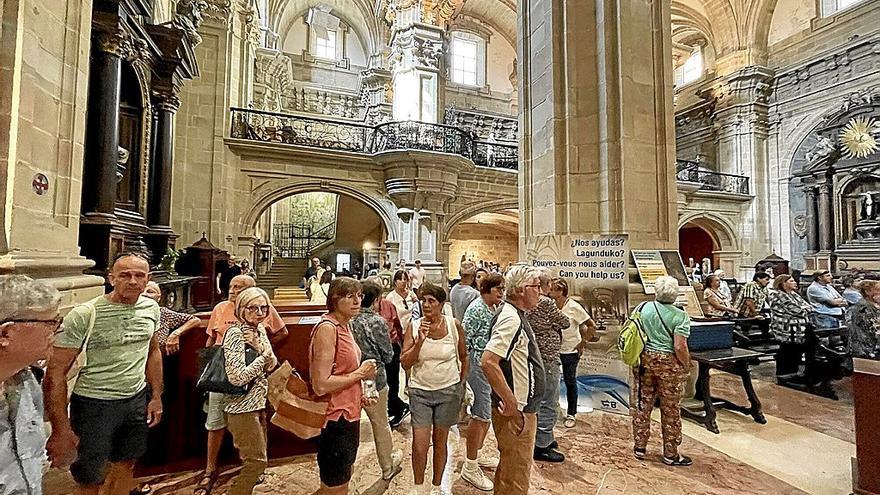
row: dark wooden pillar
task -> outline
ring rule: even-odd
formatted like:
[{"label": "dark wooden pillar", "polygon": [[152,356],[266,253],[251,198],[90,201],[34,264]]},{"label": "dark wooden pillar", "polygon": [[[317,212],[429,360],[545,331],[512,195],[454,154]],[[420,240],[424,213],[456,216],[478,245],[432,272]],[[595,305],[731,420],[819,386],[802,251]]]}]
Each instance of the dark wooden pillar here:
[{"label": "dark wooden pillar", "polygon": [[154,147],[148,194],[147,221],[150,231],[148,243],[157,263],[165,253],[169,245],[169,240],[175,235],[170,225],[171,217],[171,204],[173,165],[174,133],[174,117],[180,105],[180,101],[174,93],[154,93],[154,106],[156,113],[156,117],[153,122],[154,127],[153,131]]},{"label": "dark wooden pillar", "polygon": [[89,101],[86,136],[82,211],[85,216],[115,218],[114,213],[117,189],[117,176],[121,66],[122,46],[125,37],[120,31],[96,33],[90,68]]}]

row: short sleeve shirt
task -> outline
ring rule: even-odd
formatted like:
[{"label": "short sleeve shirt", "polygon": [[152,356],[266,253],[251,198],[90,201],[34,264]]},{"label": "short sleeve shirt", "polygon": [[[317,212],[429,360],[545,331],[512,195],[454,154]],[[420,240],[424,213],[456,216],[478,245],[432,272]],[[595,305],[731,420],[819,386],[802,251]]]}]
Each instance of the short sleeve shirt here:
[{"label": "short sleeve shirt", "polygon": [[482,298],[476,298],[468,307],[464,313],[462,323],[465,333],[466,348],[479,359],[489,340],[495,314],[486,304]]},{"label": "short sleeve shirt", "polygon": [[[504,304],[491,330],[491,336],[483,352],[491,352],[501,358],[500,366],[503,374],[517,401],[519,410],[528,413],[536,412],[544,391],[544,368],[534,335],[523,313],[511,304]],[[499,398],[493,389],[492,398],[493,405],[498,406]]]},{"label": "short sleeve shirt", "polygon": [[44,408],[41,388],[30,370],[23,370],[0,384],[0,493],[17,494],[41,494],[42,469],[46,459],[45,447],[47,438],[43,423],[43,412]]},{"label": "short sleeve shirt", "polygon": [[560,354],[570,354],[576,352],[575,348],[581,342],[580,325],[589,320],[590,316],[581,304],[569,298],[564,305],[561,312],[569,318],[569,327],[564,330],[562,336],[563,341],[560,350]]},{"label": "short sleeve shirt", "polygon": [[[239,324],[234,311],[234,303],[230,301],[224,301],[217,304],[212,311],[206,330],[207,336],[215,338],[215,345],[222,345],[226,331],[231,327]],[[275,308],[270,305],[269,314],[263,324],[266,331],[269,336],[274,335],[281,331],[285,328],[285,324]]]},{"label": "short sleeve shirt", "polygon": [[[77,395],[94,399],[111,400],[130,398],[142,391],[146,385],[146,366],[151,340],[158,328],[160,317],[160,308],[154,300],[142,296],[133,304],[113,303],[103,296],[95,302],[95,321],[86,351],[87,363],[80,372],[73,391]],[[81,305],[72,309],[64,319],[63,330],[56,339],[55,345],[64,348],[81,349],[87,333],[90,317],[89,305]]]},{"label": "short sleeve shirt", "polygon": [[641,309],[641,319],[647,338],[646,349],[650,351],[668,353],[674,353],[674,340],[670,333],[687,338],[690,334],[690,318],[688,314],[670,304],[649,302]]},{"label": "short sleeve shirt", "polygon": [[452,307],[453,316],[458,320],[462,322],[465,312],[471,303],[471,302],[480,297],[479,293],[476,289],[469,285],[458,283],[450,290],[450,303]]}]

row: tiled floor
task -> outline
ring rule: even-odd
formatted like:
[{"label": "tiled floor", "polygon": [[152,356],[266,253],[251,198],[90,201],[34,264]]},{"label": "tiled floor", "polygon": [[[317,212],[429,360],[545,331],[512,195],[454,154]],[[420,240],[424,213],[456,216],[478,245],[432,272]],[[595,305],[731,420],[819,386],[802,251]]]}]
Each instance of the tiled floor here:
[{"label": "tiled floor", "polygon": [[[632,457],[628,417],[596,412],[583,415],[574,429],[558,428],[558,442],[569,459],[563,464],[537,464],[532,471],[532,494],[624,495],[696,495],[801,494],[830,495],[850,493],[849,470],[850,458],[854,453],[851,403],[830,401],[781,387],[765,381],[755,381],[769,424],[759,425],[746,416],[724,411],[719,413],[720,435],[712,434],[698,425],[685,421],[682,451],[695,459],[694,466],[687,468],[668,468],[660,460],[659,424],[653,434],[647,461],[637,461]],[[388,485],[381,481],[379,468],[375,460],[369,425],[364,420],[359,455],[351,493],[402,495],[410,493],[412,475],[408,452],[411,435],[407,423],[394,433],[395,445],[406,453],[404,471]],[[308,494],[317,489],[317,469],[313,456],[285,461],[268,469],[266,482],[256,489],[259,494]],[[464,445],[455,428],[450,440],[452,454],[444,484],[458,495],[483,494],[459,479]],[[157,493],[191,494],[196,472],[167,477],[157,484]],[[713,376],[714,390],[739,399],[739,383],[723,375]],[[46,495],[70,494],[69,486],[56,475],[45,491]],[[486,442],[495,445],[492,435]]]}]

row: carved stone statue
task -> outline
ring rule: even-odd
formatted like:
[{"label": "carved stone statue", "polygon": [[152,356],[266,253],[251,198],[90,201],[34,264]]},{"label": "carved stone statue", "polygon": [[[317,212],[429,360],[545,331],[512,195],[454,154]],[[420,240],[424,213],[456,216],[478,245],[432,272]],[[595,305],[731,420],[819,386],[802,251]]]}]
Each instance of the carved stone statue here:
[{"label": "carved stone statue", "polygon": [[877,220],[878,214],[877,207],[877,203],[874,198],[876,194],[880,193],[880,191],[868,191],[857,194],[857,196],[861,197],[860,220]]},{"label": "carved stone statue", "polygon": [[193,48],[202,42],[202,38],[198,32],[203,20],[203,13],[208,7],[206,0],[179,0],[176,7],[176,14],[171,24],[184,31]]},{"label": "carved stone statue", "polygon": [[820,136],[816,144],[806,152],[805,159],[809,165],[817,164],[829,157],[836,149],[834,141],[828,137]]},{"label": "carved stone statue", "polygon": [[119,146],[118,149],[118,155],[116,169],[116,182],[119,183],[123,178],[127,167],[127,163],[130,156],[130,152],[126,148]]}]

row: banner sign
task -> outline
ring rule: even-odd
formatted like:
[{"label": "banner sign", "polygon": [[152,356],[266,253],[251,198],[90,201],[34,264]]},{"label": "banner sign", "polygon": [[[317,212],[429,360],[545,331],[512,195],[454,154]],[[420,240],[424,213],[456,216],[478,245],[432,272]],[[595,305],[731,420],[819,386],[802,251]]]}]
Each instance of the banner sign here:
[{"label": "banner sign", "polygon": [[[620,359],[616,346],[621,327],[628,316],[628,263],[629,257],[628,238],[624,235],[603,235],[581,236],[548,235],[529,238],[526,244],[526,258],[534,266],[548,268],[554,276],[565,278],[569,288],[569,297],[582,306],[596,323],[599,340],[588,344],[578,367],[579,410],[598,409],[628,415],[630,369]],[[567,396],[562,389],[562,401]]]},{"label": "banner sign", "polygon": [[693,317],[703,317],[704,315],[695,291],[691,285],[691,281],[686,272],[679,252],[672,250],[633,250],[632,255],[640,276],[641,282],[646,294],[655,294],[654,282],[660,276],[671,276],[678,281],[679,289],[679,297],[675,303]]}]

